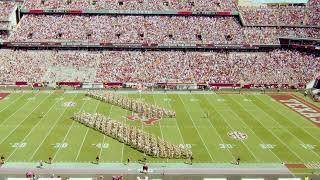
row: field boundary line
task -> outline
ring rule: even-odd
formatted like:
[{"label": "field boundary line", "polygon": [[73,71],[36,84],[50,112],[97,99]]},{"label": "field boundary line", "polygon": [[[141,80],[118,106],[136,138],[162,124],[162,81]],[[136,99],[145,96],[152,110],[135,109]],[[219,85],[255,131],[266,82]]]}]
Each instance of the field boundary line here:
[{"label": "field boundary line", "polygon": [[[290,134],[301,143],[304,144],[304,142],[290,131],[287,129],[281,124],[277,121],[271,116],[270,116],[273,120],[274,121],[278,123],[283,129],[283,130],[288,132]],[[318,157],[320,158],[320,155],[313,150],[311,148],[310,151]],[[260,102],[266,106],[270,108],[270,107],[270,106],[265,103],[261,100],[259,99]],[[274,111],[274,108],[271,107],[271,110],[272,108]],[[279,112],[275,110],[277,113],[279,113]],[[287,117],[286,119],[288,120]]]},{"label": "field boundary line", "polygon": [[[302,162],[304,162],[303,158],[302,158],[294,151],[290,148],[290,146],[286,146],[286,145],[286,143],[285,143],[277,136],[271,131],[270,131],[272,135],[282,142],[283,146],[284,144],[287,148],[288,147],[288,149],[296,155],[301,161]],[[263,108],[258,107],[258,109],[260,109],[259,111],[263,113],[267,116],[272,119],[272,121],[276,122],[276,123],[282,127],[282,131],[284,129],[283,126],[280,125],[275,119],[262,109]]]},{"label": "field boundary line", "polygon": [[192,122],[194,126],[194,127],[196,130],[202,142],[205,147],[205,148],[211,159],[211,161],[215,162],[214,161],[214,160],[210,152],[209,151],[209,150],[202,137],[199,132],[197,127],[196,126],[194,121],[188,110],[186,108],[185,104],[180,96],[180,94],[177,94],[179,98],[183,105],[183,106]]},{"label": "field boundary line", "polygon": [[20,127],[23,122],[37,109],[50,95],[51,97],[51,94],[50,94],[40,102],[27,116],[13,129],[0,143],[1,145],[15,130],[19,127]]},{"label": "field boundary line", "polygon": [[[210,106],[214,109],[215,109],[216,112],[221,116],[223,120],[229,127],[232,131],[236,131],[235,130],[228,122],[222,114],[217,110],[216,109],[214,105],[211,105],[213,104],[209,101]],[[242,141],[241,142],[244,146],[247,150],[248,148],[248,153],[249,151],[251,155],[252,155],[256,162],[260,162],[260,158],[259,160],[256,156],[246,144]],[[218,97],[222,99],[221,95],[217,94]]]},{"label": "field boundary line", "polygon": [[[55,107],[58,102],[56,101],[49,109],[44,115],[36,124],[36,125],[33,126],[29,132],[20,142],[24,142],[39,124],[46,118],[43,117],[47,116],[47,114],[51,111],[53,107]],[[14,156],[14,153],[20,148],[15,148],[14,151],[7,157],[8,161],[13,154]],[[52,96],[52,94],[49,95]]]},{"label": "field boundary line", "polygon": [[25,94],[21,94],[19,97],[10,103],[4,108],[0,111],[0,114],[2,112],[10,106],[23,97]]},{"label": "field boundary line", "polygon": [[[234,114],[240,119],[242,123],[246,125],[246,127],[250,129],[250,130],[259,140],[261,142],[264,144],[265,143],[253,130],[248,124],[243,121],[243,118],[242,118],[235,112],[230,108],[229,108],[232,112]],[[266,129],[266,131],[268,131],[266,127],[258,120],[248,112],[244,106],[236,100],[231,97],[228,97],[236,103],[240,105],[244,111],[245,111],[252,117],[253,117],[254,120],[259,122],[264,129]],[[283,161],[274,153],[272,149],[269,149],[270,152],[279,160],[280,160],[280,163]],[[242,94],[240,96],[245,98]]]},{"label": "field boundary line", "polygon": [[[46,135],[43,139],[39,146],[37,148],[29,159],[29,161],[33,159],[35,155],[38,151],[44,142],[51,133],[54,128],[54,126],[55,128],[57,124],[61,119],[61,118],[65,113],[68,109],[69,108],[65,108],[58,118],[56,120],[53,125],[50,129]],[[77,95],[76,95],[71,99],[74,100]]]},{"label": "field boundary line", "polygon": [[[68,130],[61,143],[63,144],[64,143],[72,128],[75,122],[76,121],[72,121],[72,122],[69,128],[68,129]],[[52,156],[52,161],[54,161],[57,155],[61,149],[61,147],[59,147],[57,151],[55,151],[53,158]],[[81,105],[80,112],[82,110],[84,106],[87,102],[89,100],[85,100],[85,102]]]},{"label": "field boundary line", "polygon": [[[81,145],[77,154],[75,161],[77,161],[81,152],[82,149],[87,135],[90,128],[88,127],[86,127],[87,129],[84,137]],[[101,101],[98,101],[97,105],[96,106],[94,114],[95,112],[96,114],[99,104],[100,106]]]},{"label": "field boundary line", "polygon": [[[212,128],[214,129],[215,133],[216,133],[223,144],[226,144],[222,138],[219,133],[213,125],[210,119],[208,119],[209,122]],[[229,148],[227,148],[227,150],[230,154],[233,159],[235,160],[236,158],[235,157]],[[205,97],[205,101],[207,101],[210,106],[212,106],[207,100],[205,96],[204,99]],[[198,98],[197,97],[192,94],[192,97]],[[201,107],[201,112],[205,113],[204,112]],[[200,107],[202,106],[197,102]]]}]

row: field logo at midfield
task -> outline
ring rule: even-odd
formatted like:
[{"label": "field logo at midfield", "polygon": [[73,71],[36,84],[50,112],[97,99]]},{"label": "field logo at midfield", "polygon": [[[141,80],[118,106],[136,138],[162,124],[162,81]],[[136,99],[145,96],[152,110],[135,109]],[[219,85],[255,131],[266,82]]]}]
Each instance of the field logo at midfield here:
[{"label": "field logo at midfield", "polygon": [[71,101],[67,102],[66,102],[62,105],[65,107],[72,107],[76,105],[76,103]]},{"label": "field logo at midfield", "polygon": [[137,121],[141,120],[145,125],[153,125],[158,121],[161,119],[156,117],[152,118],[147,118],[145,117],[141,114],[133,113],[133,114],[127,117],[127,119],[133,121]]},{"label": "field logo at midfield", "polygon": [[238,131],[230,131],[229,133],[228,131],[228,136],[234,139],[242,141],[242,140],[246,140],[248,137],[248,135],[242,132]]},{"label": "field logo at midfield", "polygon": [[272,98],[280,102],[293,110],[311,121],[319,127],[320,127],[320,108],[306,101],[302,98],[292,95],[271,95]]}]

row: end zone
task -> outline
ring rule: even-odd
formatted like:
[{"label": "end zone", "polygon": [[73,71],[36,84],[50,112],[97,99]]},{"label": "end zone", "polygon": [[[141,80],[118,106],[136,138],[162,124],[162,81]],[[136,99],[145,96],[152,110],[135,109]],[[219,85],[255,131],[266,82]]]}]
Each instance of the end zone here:
[{"label": "end zone", "polygon": [[320,108],[308,102],[302,98],[298,97],[294,95],[286,94],[272,94],[271,97],[276,100],[288,107],[299,114],[312,122],[318,127],[320,127]]},{"label": "end zone", "polygon": [[2,100],[7,96],[11,94],[9,93],[0,93],[0,100]]}]

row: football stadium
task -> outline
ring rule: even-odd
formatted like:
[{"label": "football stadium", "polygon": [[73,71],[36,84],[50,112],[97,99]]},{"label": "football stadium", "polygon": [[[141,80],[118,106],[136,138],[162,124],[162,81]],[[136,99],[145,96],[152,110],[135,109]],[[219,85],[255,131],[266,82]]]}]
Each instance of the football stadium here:
[{"label": "football stadium", "polygon": [[168,180],[320,180],[320,0],[21,0],[0,0],[0,180]]}]

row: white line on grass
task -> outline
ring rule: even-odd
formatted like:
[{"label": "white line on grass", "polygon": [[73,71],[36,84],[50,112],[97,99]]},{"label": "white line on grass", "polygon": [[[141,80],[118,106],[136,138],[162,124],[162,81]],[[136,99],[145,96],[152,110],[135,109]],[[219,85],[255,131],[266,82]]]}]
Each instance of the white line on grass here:
[{"label": "white line on grass", "polygon": [[[180,136],[180,137],[182,141],[183,144],[185,144],[185,143],[182,133],[181,133],[179,125],[178,125],[176,117],[174,118],[175,120],[175,125],[176,123],[175,128],[176,126],[179,132]],[[168,104],[171,109],[173,110],[173,109],[170,102],[167,101]],[[168,94],[165,94],[167,98],[170,98],[166,95]]]},{"label": "white line on grass", "polygon": [[186,107],[185,104],[179,94],[178,95],[178,96],[182,103],[184,107],[184,110],[185,109],[193,124],[193,125],[197,132],[202,142],[205,147],[207,152],[209,155],[211,159],[211,161],[214,161],[212,156],[209,151],[209,150],[200,134],[197,127],[196,126],[194,121],[188,110],[186,109],[185,108]]},{"label": "white line on grass", "polygon": [[[77,154],[75,161],[77,161],[82,149],[87,135],[89,130],[89,128],[88,126],[84,137],[81,145]],[[96,108],[94,113],[96,113],[97,110],[99,105],[101,102],[102,101],[98,101]]]},{"label": "white line on grass", "polygon": [[[211,126],[214,130],[223,144],[225,144],[224,140],[222,138],[219,133],[213,125],[211,121],[212,120],[207,120],[209,121]],[[228,147],[227,150],[231,155],[234,160],[235,158],[232,153],[230,149]],[[212,105],[208,102],[210,106]],[[201,111],[203,112],[202,108]],[[194,96],[193,94],[192,96]]]},{"label": "white line on grass", "polygon": [[[288,120],[288,121],[293,123],[293,125],[294,123],[296,127],[303,130],[303,131],[311,136],[315,141],[320,142],[320,140],[316,137],[315,137],[303,128],[299,127],[299,124],[296,123],[296,121],[291,121],[286,117],[288,116],[283,116],[284,118]],[[264,104],[275,110],[276,112],[280,113],[282,113],[277,110],[279,109],[277,109],[273,106],[270,105],[263,102],[262,103]],[[287,109],[289,112],[293,112],[292,111],[289,107],[285,106],[286,107],[286,111]],[[302,117],[300,118],[304,119],[306,118]],[[274,101],[277,103],[280,103],[276,101]],[[281,103],[279,104],[282,106],[283,106]],[[287,127],[286,129],[288,129]]]},{"label": "white line on grass", "polygon": [[27,104],[32,101],[26,101],[25,103],[14,112],[1,123],[0,122],[0,127],[9,119],[19,111],[21,110],[19,109],[21,109]]},{"label": "white line on grass", "polygon": [[[302,141],[292,133],[286,129],[287,128],[282,125],[271,116],[268,114],[268,116],[272,118],[274,122],[277,122],[275,123],[279,124],[279,126],[283,127],[283,130],[288,132],[290,134],[301,143],[304,144],[304,142]],[[311,149],[309,150],[318,157],[320,157],[320,155]],[[261,102],[264,104],[265,104],[263,101]]]},{"label": "white line on grass", "polygon": [[[243,124],[247,126],[254,135],[258,138],[260,142],[264,143],[260,137],[258,136],[257,135],[252,129],[250,126],[245,123],[241,117],[230,108],[229,108],[233,114],[237,116]],[[237,100],[233,100],[237,103],[251,116],[263,126],[261,127],[264,127],[266,129],[264,126],[264,125],[261,124],[259,120],[258,120],[248,112],[244,106],[243,107],[242,103],[238,103],[238,101]],[[273,149],[269,149],[272,154],[281,162],[283,161],[271,150]],[[233,98],[231,97],[230,97],[231,99]],[[242,94],[241,96],[243,96]]]},{"label": "white line on grass", "polygon": [[1,112],[8,108],[10,106],[23,97],[24,94],[21,94],[19,97],[10,103],[7,105],[9,106],[7,106],[3,109],[0,111]]},{"label": "white line on grass", "polygon": [[[37,123],[37,124],[33,126],[31,130],[29,130],[29,133],[19,142],[24,142],[29,136],[36,128],[44,119],[44,118],[52,109],[57,103],[56,101],[44,115]],[[9,158],[20,148],[15,148],[13,152],[9,155],[7,159],[11,159]]]},{"label": "white line on grass", "polygon": [[[61,143],[63,143],[61,144],[65,143],[66,139],[70,132],[75,122],[76,121],[72,121],[72,123],[63,139]],[[58,147],[58,149],[55,153],[52,159],[52,161],[54,161],[58,153],[61,149],[63,147],[59,146],[61,147]],[[87,102],[89,100],[85,100],[80,109],[80,112],[82,110],[84,106]]]},{"label": "white line on grass", "polygon": [[[103,143],[104,145],[106,135],[104,133],[103,135],[103,139],[102,144],[100,148],[99,157],[101,157],[103,147]],[[110,115],[112,111],[113,106],[114,105],[110,104],[111,106],[108,113],[108,118],[110,118]]]},{"label": "white line on grass", "polygon": [[[245,144],[242,140],[241,142],[246,148],[255,159],[255,161],[260,162],[260,161],[256,156],[246,144],[246,142]],[[225,118],[219,111],[220,110],[216,110],[217,113],[221,116],[223,120],[229,127],[232,131],[236,131],[234,129],[228,122]],[[212,107],[215,109],[214,107],[216,106],[212,105],[209,101],[209,103],[211,106]]]},{"label": "white line on grass", "polygon": [[[56,119],[54,123],[51,127],[48,132],[45,136],[40,144],[34,152],[29,159],[29,161],[32,160],[35,155],[40,148],[47,138],[51,133],[54,128],[61,119],[64,114],[67,110],[69,108],[65,108],[58,118]],[[72,100],[74,100],[77,95],[75,95]]]},{"label": "white line on grass", "polygon": [[[163,131],[162,130],[161,123],[161,119],[158,121],[161,135],[162,139],[163,140],[164,140]],[[156,101],[155,100],[154,95],[151,95],[155,105],[157,105]]]},{"label": "white line on grass", "polygon": [[[275,137],[286,147],[302,161],[300,162],[304,162],[303,158],[302,158],[294,151],[289,147],[291,146],[287,146],[287,144],[281,140],[282,139],[277,136],[271,131],[267,128],[268,131],[272,133],[271,134]],[[273,121],[274,121],[278,124],[279,124],[276,120],[263,110],[262,108],[258,107],[258,109],[267,116],[273,119]],[[253,104],[255,103],[250,102]],[[259,119],[258,121],[260,122]]]},{"label": "white line on grass", "polygon": [[0,142],[1,145],[12,133],[14,133],[16,129],[20,126],[21,126],[21,124],[35,111],[47,98],[51,95],[49,95],[41,101],[32,111],[32,112],[27,115],[13,130]]}]

